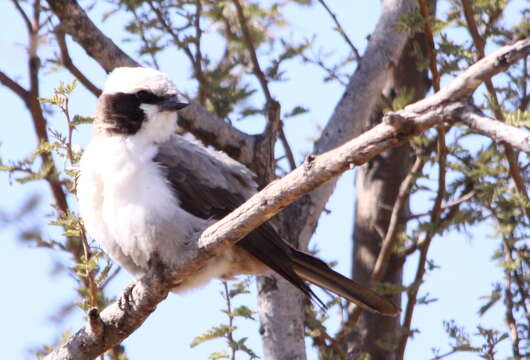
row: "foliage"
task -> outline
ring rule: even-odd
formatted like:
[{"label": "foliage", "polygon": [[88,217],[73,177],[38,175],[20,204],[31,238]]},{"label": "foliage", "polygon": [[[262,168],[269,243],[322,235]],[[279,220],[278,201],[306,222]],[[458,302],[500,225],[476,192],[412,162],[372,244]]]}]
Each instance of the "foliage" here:
[{"label": "foliage", "polygon": [[209,359],[219,359],[223,358],[235,360],[238,351],[247,354],[249,359],[254,359],[258,358],[255,352],[246,345],[248,337],[244,337],[237,339],[234,332],[238,329],[235,322],[238,318],[255,321],[253,316],[254,312],[245,305],[241,305],[234,307],[234,301],[240,295],[249,293],[248,287],[251,280],[247,279],[229,285],[226,281],[222,281],[223,287],[221,294],[225,300],[226,308],[221,311],[227,316],[228,324],[222,324],[212,327],[202,334],[195,337],[191,343],[191,347],[197,346],[207,341],[221,338],[225,339],[230,351],[215,352],[210,354]]},{"label": "foliage", "polygon": [[[514,359],[530,353],[528,309],[530,305],[530,267],[529,232],[530,202],[526,194],[528,190],[528,154],[520,154],[459,124],[443,129],[446,134],[445,156],[438,149],[440,132],[433,130],[415,138],[410,144],[424,164],[414,176],[410,203],[425,199],[433,204],[438,196],[442,202],[439,216],[433,216],[434,208],[418,210],[407,219],[394,254],[405,262],[409,255],[428,251],[431,240],[453,231],[468,233],[478,224],[492,224],[491,236],[498,240],[498,249],[491,259],[503,272],[505,278],[492,280],[492,287],[474,307],[481,316],[503,306],[507,324],[506,328],[488,329],[478,326],[472,336],[450,319],[445,323],[449,352],[434,348],[434,358],[440,359],[458,352],[472,352],[483,358],[495,359],[500,344],[511,342]],[[252,60],[252,50],[245,41],[233,1],[193,0],[107,0],[107,10],[102,20],[107,23],[117,16],[125,20],[123,40],[136,50],[138,62],[158,68],[162,58],[171,52],[187,57],[189,76],[195,85],[188,96],[223,119],[252,121],[266,117],[266,104]],[[39,98],[45,119],[58,109],[65,121],[64,131],[54,124],[44,124],[49,138],[39,138],[36,148],[21,160],[0,160],[0,170],[9,173],[10,179],[21,184],[44,181],[63,190],[67,199],[67,209],[55,208],[48,223],[61,231],[46,232],[34,227],[22,231],[22,238],[38,246],[69,255],[72,263],[61,271],[77,280],[76,298],[58,312],[55,318],[62,318],[76,306],[86,310],[91,307],[103,308],[113,300],[105,296],[105,288],[117,273],[95,244],[87,238],[74,206],[76,167],[82,152],[75,146],[74,135],[77,128],[92,121],[90,117],[70,116],[69,97],[75,96],[76,82],[58,85],[52,96]],[[530,10],[523,8],[516,24],[502,21],[507,6],[516,1],[498,0],[471,1],[475,26],[465,16],[464,1],[449,0],[437,2],[445,7],[444,13],[423,17],[418,10],[401,19],[397,31],[406,31],[411,34],[423,33],[427,23],[433,31],[436,70],[446,82],[478,60],[481,53],[528,35]],[[314,38],[306,34],[304,40],[287,40],[279,31],[289,25],[284,13],[289,1],[242,1],[251,40],[267,85],[288,81],[288,64],[305,63],[321,70],[324,82],[335,82],[345,86],[357,62],[356,49],[348,46],[347,55],[337,55],[336,49],[316,48]],[[475,95],[474,101],[487,115],[528,130],[530,126],[528,58],[519,65],[512,67]],[[192,347],[216,339],[224,339],[228,349],[210,354],[210,359],[235,358],[237,353],[256,359],[256,353],[246,345],[247,337],[236,338],[236,320],[254,320],[254,312],[244,305],[233,306],[236,298],[247,291],[248,279],[229,286],[225,281],[223,293],[227,322],[211,328],[193,339]],[[323,359],[343,358],[342,348],[328,331],[328,314],[336,309],[343,313],[348,312],[338,300],[328,302],[328,313],[309,307],[306,318],[307,334]],[[402,88],[381,102],[385,112],[402,108],[412,101],[416,89]],[[404,292],[408,299],[422,287],[424,277],[403,285],[379,283],[377,287],[389,294]],[[43,7],[43,18],[37,46],[55,46],[50,26],[53,15]],[[37,199],[31,198],[14,214],[0,214],[0,223],[15,222],[35,209]],[[381,347],[396,348],[396,338],[413,336],[422,326],[397,329],[393,337],[386,337]],[[309,108],[300,99],[300,104],[283,111],[281,120],[286,122],[309,112]],[[39,71],[54,71],[62,61],[55,55],[39,59]],[[431,69],[428,57],[417,42],[413,48],[419,70]],[[436,254],[430,254],[424,265],[427,272],[440,271],[435,264]],[[416,305],[427,306],[437,300],[421,292]],[[124,357],[124,349],[118,345],[107,355],[115,359]],[[440,166],[447,169],[445,190],[439,187]],[[296,1],[298,6],[317,6],[313,1]],[[347,38],[346,32],[336,27],[338,34]],[[275,154],[280,164],[285,154]],[[472,36],[475,27],[480,39]],[[440,165],[443,155],[447,165]],[[31,2],[19,2],[25,6]]]}]

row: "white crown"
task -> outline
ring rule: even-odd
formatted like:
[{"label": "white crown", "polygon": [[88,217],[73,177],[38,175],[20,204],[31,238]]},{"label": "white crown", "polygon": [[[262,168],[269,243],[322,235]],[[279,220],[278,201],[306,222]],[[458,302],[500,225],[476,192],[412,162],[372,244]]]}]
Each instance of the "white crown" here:
[{"label": "white crown", "polygon": [[133,93],[139,90],[149,90],[158,95],[176,94],[177,92],[175,85],[166,74],[155,69],[142,67],[120,67],[114,69],[109,75],[105,83],[104,93],[108,94],[121,92],[126,93]]}]

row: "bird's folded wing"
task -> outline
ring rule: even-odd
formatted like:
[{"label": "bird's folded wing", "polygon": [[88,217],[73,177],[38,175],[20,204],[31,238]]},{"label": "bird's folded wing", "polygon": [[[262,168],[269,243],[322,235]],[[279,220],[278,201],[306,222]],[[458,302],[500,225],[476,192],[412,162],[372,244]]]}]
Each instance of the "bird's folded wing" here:
[{"label": "bird's folded wing", "polygon": [[[181,208],[195,216],[205,219],[220,219],[238,207],[249,197],[256,192],[256,185],[252,178],[252,174],[247,168],[222,154],[175,136],[161,147],[154,160],[162,167],[180,202]],[[292,248],[282,240],[270,224],[264,223],[235,245],[242,248],[297,287],[309,296],[322,304],[310,288],[294,270],[292,259]]]}]

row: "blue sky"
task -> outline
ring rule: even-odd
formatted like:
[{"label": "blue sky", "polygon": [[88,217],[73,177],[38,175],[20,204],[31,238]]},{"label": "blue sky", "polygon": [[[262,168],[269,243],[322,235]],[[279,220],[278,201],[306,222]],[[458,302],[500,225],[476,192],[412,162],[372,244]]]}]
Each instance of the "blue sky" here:
[{"label": "blue sky", "polygon": [[[33,358],[28,349],[52,342],[60,332],[70,329],[74,331],[83,324],[84,313],[78,309],[59,327],[49,319],[60,306],[75,299],[72,279],[52,274],[57,261],[70,267],[71,259],[16,241],[17,228],[38,224],[44,225],[49,221],[50,199],[47,186],[38,182],[22,186],[10,181],[5,174],[0,173],[1,212],[14,212],[31,194],[38,194],[43,200],[32,216],[11,227],[0,229],[0,271],[2,275],[4,295],[0,297],[0,308],[5,310],[0,332],[10,335],[0,337],[0,344],[5,358],[14,359]],[[434,239],[430,255],[441,268],[427,274],[420,296],[427,293],[440,300],[427,307],[417,306],[413,326],[421,331],[409,343],[406,359],[428,359],[432,357],[431,346],[448,350],[442,321],[454,319],[471,333],[475,332],[475,324],[503,328],[503,308],[498,306],[480,319],[477,313],[478,298],[490,291],[492,283],[501,279],[501,271],[490,260],[497,245],[496,241],[488,236],[491,230],[487,225],[470,229],[470,237],[453,232]],[[143,326],[124,342],[130,359],[166,358],[173,354],[185,355],[188,359],[205,359],[210,352],[224,350],[224,344],[220,341],[190,349],[191,339],[211,326],[224,321],[220,282],[212,281],[208,286],[183,296],[171,295],[146,322]],[[285,67],[288,81],[271,85],[272,92],[286,110],[300,104],[309,108],[311,113],[286,122],[286,132],[299,161],[312,147],[310,140],[318,135],[318,128],[327,121],[342,93],[342,86],[322,82],[323,72],[313,66],[292,62]],[[311,245],[318,247],[320,256],[329,261],[338,260],[337,270],[347,275],[350,270],[350,242],[353,213],[353,171],[342,175],[336,190],[327,207],[332,213],[323,215]],[[6,109],[0,134],[0,157],[4,160],[21,158],[33,150],[35,143],[31,121],[21,101],[6,88],[0,86],[0,108]],[[336,52],[337,57],[346,55],[347,48],[340,36],[332,30],[332,23],[319,6],[308,8],[288,6],[287,18],[291,25],[281,31],[283,36],[298,39],[316,34],[317,48]],[[27,85],[24,45],[27,41],[24,27],[9,1],[0,3],[0,20],[9,31],[0,33],[0,69]],[[379,2],[362,2],[362,6],[350,2],[334,0],[327,3],[337,14],[354,43],[362,50],[366,44],[366,38],[374,28],[379,14]],[[173,50],[165,53],[161,60],[161,69],[169,73],[180,88],[190,93],[194,91],[193,84],[189,79],[189,69],[181,54]],[[106,73],[75,44],[70,42],[72,58],[98,86],[102,86]],[[72,112],[82,115],[92,115],[96,99],[79,86],[70,100]],[[124,42],[119,19],[114,17],[102,26],[103,30],[122,46],[130,54],[135,55],[133,44]],[[60,81],[69,82],[73,78],[65,71],[45,75],[40,96],[49,96]],[[249,345],[259,353],[261,346],[256,322],[242,323],[238,336],[249,336]],[[122,272],[111,286],[111,292],[118,294],[131,278]],[[85,147],[89,139],[89,130],[86,126],[75,135],[75,142]],[[254,132],[260,131],[260,121],[236,123],[246,131]],[[413,258],[406,266],[405,283],[411,282],[416,265]],[[51,116],[50,127],[62,127],[64,123],[62,116]],[[47,226],[45,233],[57,237],[57,230]],[[252,295],[247,297],[249,306],[255,309],[255,299]],[[460,359],[475,359],[476,355],[456,355]],[[512,8],[506,21],[518,16]],[[510,350],[506,341],[502,347],[505,354]],[[335,329],[339,320],[331,321],[330,328]],[[427,206],[427,202],[420,202],[416,210]],[[310,352],[309,359],[316,359],[316,353]],[[51,56],[43,50],[41,56]],[[330,317],[336,319],[338,315],[331,313]]]}]

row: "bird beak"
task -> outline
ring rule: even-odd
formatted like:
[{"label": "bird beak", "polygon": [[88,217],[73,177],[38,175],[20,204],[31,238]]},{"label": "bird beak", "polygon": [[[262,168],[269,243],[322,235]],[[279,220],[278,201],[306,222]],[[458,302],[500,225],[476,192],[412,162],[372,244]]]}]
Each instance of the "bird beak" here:
[{"label": "bird beak", "polygon": [[180,110],[189,105],[188,103],[183,103],[179,101],[177,96],[173,96],[171,97],[166,99],[159,103],[159,108],[160,106],[161,111],[175,111]]}]

